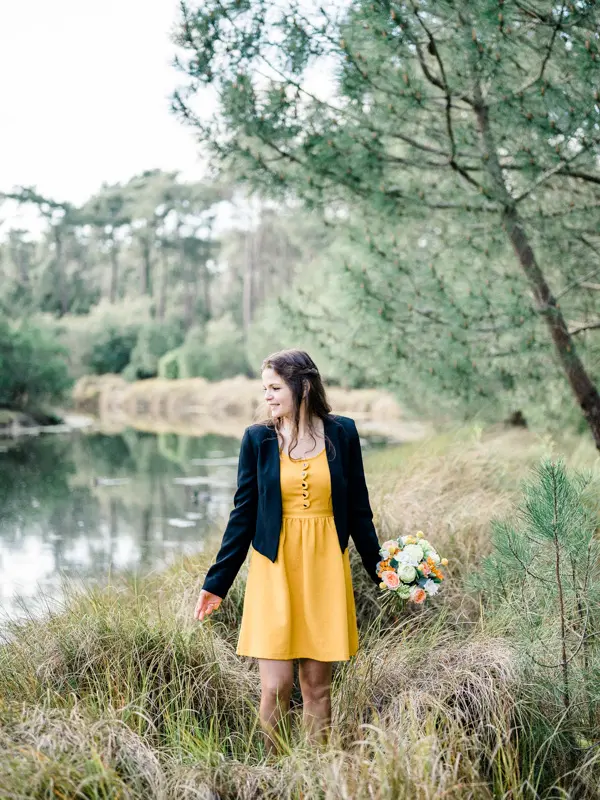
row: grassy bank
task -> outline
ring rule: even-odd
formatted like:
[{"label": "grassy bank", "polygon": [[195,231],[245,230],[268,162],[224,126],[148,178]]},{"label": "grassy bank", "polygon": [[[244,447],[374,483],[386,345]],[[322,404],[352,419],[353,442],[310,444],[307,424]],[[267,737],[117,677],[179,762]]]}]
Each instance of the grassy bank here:
[{"label": "grassy bank", "polygon": [[[206,564],[205,557],[186,561],[163,573],[70,597],[61,610],[44,620],[17,624],[7,631],[10,641],[0,652],[0,798],[72,798],[345,798],[519,798],[576,796],[557,788],[574,785],[566,773],[574,767],[560,729],[555,726],[512,634],[515,621],[488,612],[478,597],[464,591],[464,580],[490,548],[490,520],[508,513],[519,496],[519,483],[541,456],[560,450],[573,468],[594,465],[596,454],[588,440],[568,439],[555,443],[522,430],[484,432],[472,428],[371,455],[366,464],[380,538],[422,529],[450,559],[449,583],[429,607],[382,614],[378,589],[369,585],[353,551],[352,560],[362,647],[353,662],[336,664],[333,689],[334,733],[329,746],[315,751],[304,744],[298,725],[301,712],[299,692],[294,694],[292,736],[287,752],[275,763],[264,761],[256,717],[259,689],[257,665],[234,654],[243,596],[243,574],[217,614],[198,626],[191,616]],[[594,747],[581,747],[576,756],[580,797],[596,797],[597,778]]]}]

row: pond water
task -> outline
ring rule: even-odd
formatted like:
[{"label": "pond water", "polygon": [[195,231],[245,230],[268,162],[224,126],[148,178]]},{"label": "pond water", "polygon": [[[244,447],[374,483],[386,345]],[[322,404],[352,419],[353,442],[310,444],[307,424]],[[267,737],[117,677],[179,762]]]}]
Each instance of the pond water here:
[{"label": "pond water", "polygon": [[59,596],[62,581],[102,580],[119,571],[148,571],[181,556],[200,551],[208,534],[229,515],[235,489],[239,439],[214,435],[195,438],[166,434],[158,436],[129,430],[121,435],[86,434],[50,435],[13,441],[0,440],[0,614],[19,617],[28,608],[34,611],[40,600]]},{"label": "pond water", "polygon": [[[119,435],[103,435],[98,433],[56,434],[13,441],[0,439],[0,620],[28,613],[60,596],[63,581],[75,582],[104,581],[111,575],[121,571],[144,572],[164,566],[183,555],[200,552],[209,534],[220,535],[234,501],[239,440],[229,436],[210,435],[195,437],[172,434],[153,435],[129,430]],[[363,440],[364,446],[385,446],[383,440]]]}]

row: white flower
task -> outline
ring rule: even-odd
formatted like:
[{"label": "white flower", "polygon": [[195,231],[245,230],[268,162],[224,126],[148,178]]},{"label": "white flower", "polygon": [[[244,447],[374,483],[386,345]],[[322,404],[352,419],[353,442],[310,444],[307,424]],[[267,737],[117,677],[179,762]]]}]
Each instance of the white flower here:
[{"label": "white flower", "polygon": [[428,558],[429,557],[433,560],[435,564],[439,564],[441,560],[441,558],[437,552],[433,549],[431,549],[428,554]]},{"label": "white flower", "polygon": [[415,579],[417,575],[415,567],[409,564],[401,564],[397,570],[398,575],[400,579],[405,583],[412,583]]},{"label": "white flower", "polygon": [[381,549],[380,550],[381,560],[385,561],[389,559],[390,555],[389,551],[387,549],[383,548]]},{"label": "white flower", "polygon": [[408,564],[414,567],[418,565],[423,559],[424,555],[423,550],[420,545],[410,544],[405,546],[403,550],[395,556],[397,561],[402,564]]},{"label": "white flower", "polygon": [[428,579],[423,586],[424,591],[429,595],[435,595],[439,590],[439,584],[432,580]]}]

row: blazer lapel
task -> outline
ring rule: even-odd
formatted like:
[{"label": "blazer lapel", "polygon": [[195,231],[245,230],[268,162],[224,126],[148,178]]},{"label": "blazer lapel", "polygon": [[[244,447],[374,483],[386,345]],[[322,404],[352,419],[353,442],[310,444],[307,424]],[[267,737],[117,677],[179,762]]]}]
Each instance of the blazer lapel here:
[{"label": "blazer lapel", "polygon": [[262,439],[260,446],[258,467],[264,487],[264,492],[266,507],[269,518],[274,518],[278,531],[281,524],[282,516],[282,502],[280,486],[280,459],[277,433],[273,430]]},{"label": "blazer lapel", "polygon": [[339,426],[331,418],[327,417],[324,421],[325,433],[327,437],[326,441],[327,459],[330,471],[332,503],[334,515],[337,524],[341,523],[340,511],[343,507],[344,501],[344,477],[342,461],[342,449],[339,434]]}]

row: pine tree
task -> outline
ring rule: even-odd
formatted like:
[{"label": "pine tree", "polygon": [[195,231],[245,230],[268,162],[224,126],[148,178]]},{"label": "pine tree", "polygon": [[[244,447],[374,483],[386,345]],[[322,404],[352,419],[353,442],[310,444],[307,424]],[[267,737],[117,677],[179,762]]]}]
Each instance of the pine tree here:
[{"label": "pine tree", "polygon": [[[177,42],[185,52],[178,62],[189,78],[188,88],[175,94],[173,107],[194,129],[211,152],[253,185],[281,195],[293,191],[311,205],[327,208],[328,219],[350,223],[356,249],[344,262],[367,333],[349,360],[368,362],[366,350],[379,341],[386,375],[401,371],[432,391],[469,402],[478,397],[494,402],[504,392],[517,402],[537,383],[537,396],[551,405],[554,373],[560,372],[600,447],[600,400],[592,372],[594,346],[587,344],[587,333],[600,325],[597,294],[590,286],[597,271],[600,139],[598,9],[592,2],[550,4],[517,0],[370,2],[274,5],[263,0],[209,0],[200,7],[184,2]],[[203,85],[216,88],[219,112],[209,120],[198,107],[196,94]]]},{"label": "pine tree", "polygon": [[488,608],[494,608],[507,619],[512,636],[522,644],[535,674],[543,678],[547,692],[545,700],[553,708],[563,730],[596,738],[600,730],[598,679],[600,672],[600,544],[596,538],[599,522],[593,494],[589,490],[592,479],[590,474],[575,472],[569,474],[562,460],[544,459],[536,468],[534,478],[523,485],[524,497],[513,519],[495,520],[492,525],[492,553],[483,560],[482,569],[472,583],[482,591],[482,599]]}]

